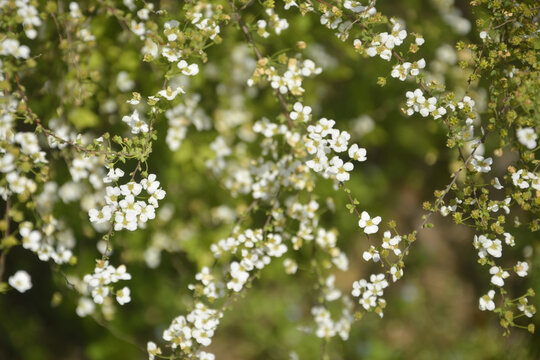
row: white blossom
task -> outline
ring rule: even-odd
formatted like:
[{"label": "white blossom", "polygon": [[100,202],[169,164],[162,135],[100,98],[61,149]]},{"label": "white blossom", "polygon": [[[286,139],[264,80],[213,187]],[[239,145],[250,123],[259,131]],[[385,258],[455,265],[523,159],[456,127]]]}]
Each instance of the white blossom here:
[{"label": "white blossom", "polygon": [[26,292],[27,291],[32,288],[32,284],[30,275],[25,271],[23,270],[19,270],[13,275],[9,277],[8,281],[9,285],[16,289],[18,291],[22,293]]},{"label": "white blossom", "polygon": [[365,233],[368,234],[373,234],[377,232],[378,230],[378,225],[381,221],[382,220],[380,216],[377,216],[373,218],[372,219],[366,211],[361,212],[361,218],[358,223],[360,228],[363,228]]}]

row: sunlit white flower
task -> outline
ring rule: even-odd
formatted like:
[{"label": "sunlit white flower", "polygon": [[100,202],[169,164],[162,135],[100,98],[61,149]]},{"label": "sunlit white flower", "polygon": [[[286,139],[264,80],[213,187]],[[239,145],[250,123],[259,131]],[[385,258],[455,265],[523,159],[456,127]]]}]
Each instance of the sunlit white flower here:
[{"label": "sunlit white flower", "polygon": [[362,162],[367,160],[367,156],[366,158],[367,153],[366,149],[362,148],[359,148],[358,144],[353,144],[349,149],[348,153],[350,158],[351,158],[357,161]]},{"label": "sunlit white flower", "polygon": [[361,218],[358,223],[360,228],[363,228],[365,233],[368,234],[372,234],[377,232],[378,230],[378,225],[381,221],[382,220],[380,216],[377,216],[373,218],[372,219],[366,211],[361,212]]},{"label": "sunlit white flower", "polygon": [[399,244],[401,241],[401,237],[398,235],[392,237],[390,231],[385,231],[383,235],[383,240],[382,247],[385,249],[392,250],[397,257],[401,254],[401,250],[399,248]]},{"label": "sunlit white flower", "polygon": [[349,181],[350,177],[349,172],[353,170],[354,167],[352,163],[349,162],[345,163],[339,157],[335,156],[330,162],[330,166],[327,171],[330,173],[335,175],[337,180],[341,182]]},{"label": "sunlit white flower", "polygon": [[116,292],[116,298],[119,304],[122,305],[123,305],[131,301],[130,293],[130,289],[128,287],[124,287]]},{"label": "sunlit white flower", "polygon": [[490,171],[491,171],[491,166],[493,161],[492,158],[485,158],[479,155],[474,155],[474,157],[471,163],[476,171],[486,173]]},{"label": "sunlit white flower", "polygon": [[504,286],[504,279],[508,278],[510,275],[509,273],[498,266],[492,266],[490,269],[489,273],[492,275],[491,280],[493,284],[501,287]]},{"label": "sunlit white flower", "polygon": [[311,107],[307,106],[303,106],[300,102],[296,102],[293,107],[293,111],[291,111],[290,115],[289,115],[292,120],[298,120],[303,122],[307,122],[311,120],[311,114],[312,110]]},{"label": "sunlit white flower", "polygon": [[527,148],[531,150],[535,148],[536,148],[537,144],[537,140],[536,142],[538,136],[533,128],[527,127],[529,128],[521,128],[516,131],[518,139],[519,142]]}]

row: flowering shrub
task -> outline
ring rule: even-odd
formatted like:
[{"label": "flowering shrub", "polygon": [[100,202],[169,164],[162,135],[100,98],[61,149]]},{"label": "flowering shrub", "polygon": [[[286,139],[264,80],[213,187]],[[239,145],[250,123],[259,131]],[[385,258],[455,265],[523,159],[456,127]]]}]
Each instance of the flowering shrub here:
[{"label": "flowering shrub", "polygon": [[[217,358],[434,358],[444,348],[449,356],[479,358],[507,356],[534,357],[540,350],[534,343],[540,215],[539,113],[538,5],[533,2],[473,0],[460,11],[452,1],[431,1],[426,8],[410,0],[398,4],[327,0],[150,2],[136,0],[83,2],[0,0],[0,193],[3,211],[0,265],[0,287],[6,348],[0,355],[7,358],[82,358],[212,359]],[[450,255],[457,266],[445,275],[424,264]],[[466,306],[445,311],[443,320],[436,305],[455,306],[463,297]],[[48,344],[28,345],[27,337],[49,338]],[[79,339],[67,340],[61,334],[77,329]],[[44,333],[47,322],[66,322]],[[19,329],[19,317],[32,324]]]}]

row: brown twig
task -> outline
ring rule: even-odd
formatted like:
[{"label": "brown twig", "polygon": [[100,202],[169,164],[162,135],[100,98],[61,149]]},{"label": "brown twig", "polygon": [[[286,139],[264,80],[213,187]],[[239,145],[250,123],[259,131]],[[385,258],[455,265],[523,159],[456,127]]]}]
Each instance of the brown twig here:
[{"label": "brown twig", "polygon": [[[228,0],[228,2],[231,7],[233,14],[241,29],[247,41],[252,47],[255,54],[258,60],[262,60],[264,58],[255,43],[245,23],[242,19],[238,11],[231,0]],[[289,129],[293,129],[293,124],[292,120],[289,115],[289,111],[287,107],[287,104],[283,96],[278,89],[273,89],[274,92],[282,108],[282,111],[287,120],[287,122]]]}]

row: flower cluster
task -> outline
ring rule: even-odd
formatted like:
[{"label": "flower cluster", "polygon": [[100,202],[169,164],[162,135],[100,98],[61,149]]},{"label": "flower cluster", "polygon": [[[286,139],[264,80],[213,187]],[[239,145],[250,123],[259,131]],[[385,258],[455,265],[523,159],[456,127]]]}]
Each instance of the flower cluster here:
[{"label": "flower cluster", "polygon": [[278,234],[267,234],[264,237],[261,229],[255,230],[249,229],[237,236],[220,240],[218,243],[211,246],[211,250],[215,257],[219,258],[225,253],[235,254],[242,257],[240,262],[234,261],[229,266],[230,281],[227,282],[226,287],[236,292],[241,291],[249,278],[249,272],[256,270],[260,270],[270,263],[272,257],[280,257],[287,251],[287,247],[282,241],[282,237]]},{"label": "flower cluster", "polygon": [[73,255],[72,250],[75,246],[75,242],[73,234],[71,230],[54,232],[62,225],[56,223],[55,219],[51,219],[51,223],[43,227],[43,231],[33,228],[33,224],[29,222],[24,222],[19,225],[19,233],[22,238],[22,247],[35,253],[41,261],[48,261],[51,259],[58,264],[63,264],[67,263],[71,260]]},{"label": "flower cluster", "polygon": [[166,139],[167,144],[172,151],[178,150],[186,136],[188,127],[192,123],[198,131],[209,129],[210,125],[210,120],[208,116],[198,105],[201,98],[201,96],[197,94],[192,94],[184,98],[184,102],[165,112],[165,115],[168,120],[169,127],[168,127]]},{"label": "flower cluster", "polygon": [[344,341],[348,339],[352,323],[354,319],[350,311],[352,304],[348,306],[344,307],[340,319],[336,321],[333,320],[329,311],[324,306],[316,306],[311,309],[311,312],[314,317],[317,326],[315,333],[317,337],[328,339],[338,335]]},{"label": "flower cluster", "polygon": [[540,177],[533,172],[528,171],[525,169],[520,169],[511,174],[511,178],[513,185],[521,189],[527,189],[530,187],[537,191],[540,191]]},{"label": "flower cluster", "polygon": [[[0,195],[5,199],[13,193],[18,194],[26,193],[31,194],[37,192],[37,183],[31,178],[31,174],[26,174],[33,165],[37,167],[48,163],[45,153],[39,145],[37,136],[33,133],[27,132],[18,132],[12,136],[10,123],[12,118],[10,111],[10,107],[5,107],[0,114],[3,116],[6,127],[0,140],[5,140],[11,146],[8,148],[0,148],[0,152],[2,155],[0,162],[0,172],[5,174],[6,181],[0,187]],[[31,165],[26,171],[17,164],[17,159],[14,154],[20,153],[23,157],[23,160],[28,161]]]},{"label": "flower cluster", "polygon": [[383,32],[373,37],[369,46],[366,51],[367,55],[371,57],[379,55],[382,59],[390,61],[394,47],[399,46],[403,43],[407,36],[407,32],[399,22],[393,20],[393,25],[391,33]]},{"label": "flower cluster", "polygon": [[[192,352],[195,349],[194,342],[205,347],[209,346],[212,342],[212,338],[222,316],[222,313],[217,310],[208,307],[202,303],[198,302],[195,305],[195,309],[185,316],[182,315],[175,318],[167,329],[163,333],[163,339],[168,342],[173,349],[180,349],[185,355],[189,354],[197,359],[204,360],[209,360],[214,359],[214,355],[203,351]],[[149,353],[158,354],[156,346],[149,346]]]},{"label": "flower cluster", "polygon": [[420,74],[419,70],[425,68],[426,64],[425,59],[420,60],[412,63],[408,62],[403,62],[402,64],[398,64],[393,67],[391,74],[392,77],[397,78],[402,81],[406,80],[408,75],[414,76],[418,76]]},{"label": "flower cluster", "polygon": [[[103,304],[106,298],[115,295],[117,301],[121,306],[131,301],[130,290],[128,287],[124,287],[115,291],[112,285],[122,280],[131,280],[131,275],[127,271],[125,265],[121,265],[116,268],[107,261],[98,260],[93,274],[86,274],[83,279],[83,281],[87,288],[87,292],[91,294],[93,301],[97,304]],[[81,310],[81,314],[86,313]]]},{"label": "flower cluster", "polygon": [[311,59],[301,60],[290,58],[287,64],[287,69],[281,76],[278,70],[273,66],[268,64],[268,59],[263,59],[258,62],[258,66],[253,75],[247,82],[250,87],[257,83],[263,78],[270,82],[271,87],[282,94],[286,94],[290,92],[292,95],[299,96],[303,94],[305,90],[302,86],[303,80],[304,78],[316,75],[322,73],[322,68],[316,66],[316,65]]},{"label": "flower cluster", "polygon": [[384,293],[384,289],[389,285],[385,275],[386,274],[380,273],[378,274],[372,274],[369,281],[362,279],[353,283],[352,295],[359,298],[359,303],[366,311],[374,311],[381,317],[383,317],[383,310],[386,305],[386,301],[382,297]]},{"label": "flower cluster", "polygon": [[[155,218],[155,209],[159,206],[158,201],[163,199],[166,193],[161,187],[154,174],[151,174],[139,183],[132,180],[120,186],[107,186],[105,199],[106,205],[99,210],[94,208],[89,210],[90,221],[97,224],[112,222],[115,231],[119,231],[123,229],[133,231],[148,221]],[[115,182],[124,175],[122,169],[111,169],[103,182]],[[144,189],[148,195],[146,197],[141,194]]]},{"label": "flower cluster", "polygon": [[361,162],[366,160],[366,150],[355,144],[349,146],[350,135],[348,132],[339,130],[334,128],[335,121],[322,118],[314,125],[308,125],[308,135],[305,144],[308,153],[314,155],[313,159],[307,161],[306,165],[326,178],[334,177],[338,182],[344,182],[349,180],[350,176],[349,172],[353,171],[354,165],[350,162],[344,162],[339,156],[335,155],[329,160],[330,152],[341,153],[347,151],[350,158]]},{"label": "flower cluster", "polygon": [[144,119],[141,119],[138,111],[136,110],[135,109],[131,115],[127,115],[122,118],[122,121],[126,123],[130,128],[132,134],[147,133],[149,130],[148,124],[146,123]]},{"label": "flower cluster", "polygon": [[424,118],[431,114],[436,120],[447,113],[446,109],[440,105],[437,109],[437,99],[434,97],[425,98],[423,93],[421,89],[417,89],[413,91],[408,91],[406,94],[408,107],[406,111],[408,115],[412,115],[415,113],[420,113]]}]

